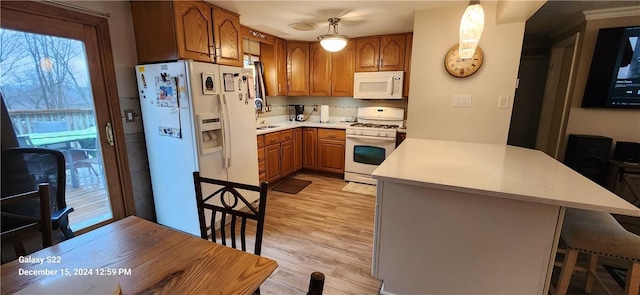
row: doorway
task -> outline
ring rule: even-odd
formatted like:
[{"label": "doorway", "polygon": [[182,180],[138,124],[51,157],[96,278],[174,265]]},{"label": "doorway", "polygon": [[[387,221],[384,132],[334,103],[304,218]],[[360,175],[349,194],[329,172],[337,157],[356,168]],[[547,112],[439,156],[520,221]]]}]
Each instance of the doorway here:
[{"label": "doorway", "polygon": [[579,32],[557,43],[552,46],[549,68],[544,92],[535,148],[544,152],[558,160],[563,153],[561,149],[564,142],[564,138],[570,110],[570,97],[575,70],[576,58],[578,48]]},{"label": "doorway", "polygon": [[1,5],[0,44],[0,87],[11,123],[2,125],[3,148],[12,140],[5,140],[6,135],[15,134],[14,146],[47,148],[61,150],[65,156],[67,178],[66,195],[67,204],[76,209],[69,217],[72,230],[80,233],[133,214],[133,203],[125,145],[122,127],[107,23],[106,19],[34,2],[21,2],[3,1]]}]

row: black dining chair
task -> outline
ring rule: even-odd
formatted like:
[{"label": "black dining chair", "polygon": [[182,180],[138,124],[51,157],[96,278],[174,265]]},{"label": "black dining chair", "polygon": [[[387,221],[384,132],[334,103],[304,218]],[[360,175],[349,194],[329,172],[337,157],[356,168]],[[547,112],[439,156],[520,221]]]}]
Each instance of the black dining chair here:
[{"label": "black dining chair", "polygon": [[[69,226],[69,214],[75,210],[71,207],[67,207],[65,196],[66,186],[65,159],[63,153],[59,150],[39,148],[10,148],[6,149],[2,149],[1,158],[1,171],[2,175],[1,182],[1,188],[2,196],[14,195],[34,190],[42,183],[47,183],[49,186],[49,202],[50,206],[52,226],[53,230],[60,230],[66,239],[74,237],[74,233]],[[29,206],[25,204],[17,204],[12,210],[25,214],[35,216],[38,214],[37,206]],[[3,224],[3,226],[10,224]]]},{"label": "black dining chair", "polygon": [[[238,243],[241,250],[247,252],[246,238],[247,234],[247,220],[255,220],[255,240],[253,254],[261,255],[261,250],[265,216],[268,182],[262,182],[257,186],[219,180],[200,176],[196,170],[193,174],[201,238],[238,249]],[[250,192],[258,192],[260,196],[257,210],[239,191]],[[260,294],[259,287],[253,294]],[[237,228],[239,223],[240,229]]]},{"label": "black dining chair", "polygon": [[[42,237],[42,249],[53,245],[52,230],[52,222],[50,217],[51,213],[49,203],[49,184],[39,184],[37,190],[20,193],[13,195],[3,195],[0,199],[0,213],[2,220],[1,232],[0,237],[5,245],[11,243],[16,256],[11,258],[27,255],[25,246],[21,237],[38,228]],[[26,204],[31,205],[37,202],[38,208],[38,214],[36,215],[22,213],[11,209],[21,204]],[[3,250],[2,263],[10,261],[10,259],[6,257]]]},{"label": "black dining chair", "polygon": [[[263,182],[258,186],[243,184],[203,177],[197,171],[193,173],[201,235],[202,239],[210,239],[214,242],[237,249],[239,238],[240,249],[246,252],[247,220],[255,220],[255,235],[254,254],[260,255],[264,225],[268,182]],[[260,196],[258,208],[254,208],[250,202],[241,194],[239,190],[259,192]],[[237,229],[239,219],[241,229]],[[225,225],[230,222],[229,230]],[[220,240],[215,236],[218,231]],[[214,193],[206,193],[202,191],[211,191]]]}]

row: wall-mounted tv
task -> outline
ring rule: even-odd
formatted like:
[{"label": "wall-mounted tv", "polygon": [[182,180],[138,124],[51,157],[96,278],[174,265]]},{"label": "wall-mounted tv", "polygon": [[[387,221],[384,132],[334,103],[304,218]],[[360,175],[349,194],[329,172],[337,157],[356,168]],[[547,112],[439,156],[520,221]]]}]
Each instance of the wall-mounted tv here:
[{"label": "wall-mounted tv", "polygon": [[582,103],[582,107],[587,108],[640,108],[640,26],[626,27],[600,29],[598,35]]}]

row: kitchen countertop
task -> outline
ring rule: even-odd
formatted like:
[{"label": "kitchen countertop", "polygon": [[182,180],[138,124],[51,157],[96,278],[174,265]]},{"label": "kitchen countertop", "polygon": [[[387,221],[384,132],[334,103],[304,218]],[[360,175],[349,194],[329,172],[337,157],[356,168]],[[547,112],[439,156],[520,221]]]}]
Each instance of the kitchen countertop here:
[{"label": "kitchen countertop", "polygon": [[[313,121],[309,122],[287,121],[282,122],[276,122],[264,124],[264,126],[276,126],[278,127],[260,130],[256,130],[257,135],[265,134],[273,132],[286,130],[301,127],[311,127],[326,128],[341,129],[345,129],[355,122],[330,122],[326,123],[314,122]],[[256,127],[263,126],[262,124],[261,124]]]},{"label": "kitchen countertop", "polygon": [[407,138],[371,175],[375,179],[461,192],[478,193],[498,197],[598,211],[634,216],[640,216],[640,210],[631,204],[540,151],[505,145],[430,140]]}]

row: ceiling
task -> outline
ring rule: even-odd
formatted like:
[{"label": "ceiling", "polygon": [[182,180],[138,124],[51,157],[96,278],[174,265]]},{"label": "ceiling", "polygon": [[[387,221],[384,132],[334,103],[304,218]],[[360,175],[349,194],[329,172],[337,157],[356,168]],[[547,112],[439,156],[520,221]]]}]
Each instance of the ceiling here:
[{"label": "ceiling", "polygon": [[[459,3],[460,1],[358,1],[317,1],[309,0],[287,1],[219,1],[208,0],[213,4],[241,15],[241,23],[254,29],[288,40],[315,41],[317,36],[328,32],[328,18],[338,17],[342,19],[339,24],[339,33],[354,37],[407,32],[413,31],[413,21],[414,11],[442,7]],[[527,21],[526,33],[539,34],[547,34],[562,26],[572,22],[577,23],[577,18],[583,18],[582,11],[617,7],[638,6],[638,1],[576,1],[550,0]],[[316,25],[317,29],[310,31],[296,31],[288,25],[300,22],[310,22]]]}]

